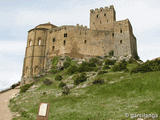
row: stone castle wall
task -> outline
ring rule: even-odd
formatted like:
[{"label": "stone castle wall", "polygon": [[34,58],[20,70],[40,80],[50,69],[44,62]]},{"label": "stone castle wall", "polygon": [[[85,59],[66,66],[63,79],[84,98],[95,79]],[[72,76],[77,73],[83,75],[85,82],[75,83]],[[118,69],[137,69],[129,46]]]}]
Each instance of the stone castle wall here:
[{"label": "stone castle wall", "polygon": [[55,56],[60,56],[65,55],[76,58],[81,58],[97,56],[103,56],[108,55],[110,51],[114,51],[114,55],[118,57],[123,56],[130,56],[135,57],[137,54],[137,50],[136,39],[133,33],[131,24],[128,19],[120,21],[116,21],[116,14],[113,6],[92,10],[90,10],[90,28],[81,25],[71,26],[64,26],[58,27],[49,23],[45,24],[41,24],[32,29],[28,33],[28,37],[26,51],[24,60],[23,73],[22,78],[31,78],[36,75],[37,75],[47,69],[48,60],[52,59]]}]

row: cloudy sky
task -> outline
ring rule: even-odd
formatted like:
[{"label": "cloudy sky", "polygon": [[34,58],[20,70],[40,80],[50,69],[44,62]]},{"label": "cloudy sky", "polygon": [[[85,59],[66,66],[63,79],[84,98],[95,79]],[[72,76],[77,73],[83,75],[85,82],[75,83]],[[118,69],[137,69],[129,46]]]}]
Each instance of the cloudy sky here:
[{"label": "cloudy sky", "polygon": [[117,16],[117,20],[120,20],[128,18],[131,22],[133,27],[134,33],[137,38],[138,50],[139,55],[142,60],[145,61],[149,59],[155,58],[160,56],[160,11],[160,0],[58,0],[0,0],[0,61],[0,89],[3,89],[16,82],[20,80],[23,63],[24,56],[27,37],[27,31],[32,28],[41,23],[45,23],[50,22],[53,24],[60,26],[65,24],[66,25],[72,25],[81,24],[89,26],[89,10],[93,8],[98,8],[113,5],[115,6]]}]

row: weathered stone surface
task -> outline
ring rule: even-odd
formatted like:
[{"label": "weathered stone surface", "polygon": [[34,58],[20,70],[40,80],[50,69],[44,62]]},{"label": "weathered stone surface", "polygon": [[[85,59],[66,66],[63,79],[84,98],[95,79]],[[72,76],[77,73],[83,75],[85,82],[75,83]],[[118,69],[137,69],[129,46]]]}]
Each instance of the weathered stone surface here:
[{"label": "weathered stone surface", "polygon": [[[114,6],[107,7],[93,10],[90,11],[90,28],[81,25],[71,26],[66,26],[68,25],[58,27],[49,23],[45,24],[41,24],[32,29],[28,33],[28,37],[26,50],[25,54],[23,70],[22,79],[22,83],[26,83],[26,79],[31,80],[30,78],[51,69],[51,59],[55,56],[63,56],[61,60],[65,59],[65,55],[74,58],[82,59],[83,60],[78,62],[81,63],[85,59],[96,56],[108,56],[111,51],[114,51],[114,57],[121,59],[127,59],[137,56],[137,48],[136,39],[133,33],[131,24],[128,19],[120,21],[116,21],[116,16]],[[63,63],[58,63],[60,69]],[[127,55],[128,57],[123,58]]]}]

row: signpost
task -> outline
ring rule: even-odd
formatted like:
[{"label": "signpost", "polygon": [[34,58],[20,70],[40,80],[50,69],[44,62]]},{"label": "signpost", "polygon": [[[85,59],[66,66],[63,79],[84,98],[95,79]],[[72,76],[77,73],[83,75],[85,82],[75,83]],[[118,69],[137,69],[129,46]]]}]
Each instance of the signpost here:
[{"label": "signpost", "polygon": [[39,109],[38,113],[37,120],[48,120],[49,108],[49,104],[47,103],[40,103]]}]

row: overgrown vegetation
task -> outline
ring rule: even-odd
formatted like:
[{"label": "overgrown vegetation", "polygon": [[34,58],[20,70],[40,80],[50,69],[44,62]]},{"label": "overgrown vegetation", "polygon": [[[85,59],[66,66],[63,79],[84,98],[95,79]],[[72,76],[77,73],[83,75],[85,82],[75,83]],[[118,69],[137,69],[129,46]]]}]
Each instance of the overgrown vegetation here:
[{"label": "overgrown vegetation", "polygon": [[48,86],[52,84],[52,81],[48,79],[46,79],[43,81],[43,85],[44,84]]},{"label": "overgrown vegetation", "polygon": [[109,56],[114,56],[114,51],[112,49],[109,53]]},{"label": "overgrown vegetation", "polygon": [[28,84],[26,84],[20,87],[20,93],[24,93],[34,84],[32,83]]},{"label": "overgrown vegetation", "polygon": [[116,60],[114,60],[106,59],[105,61],[105,65],[114,65],[116,62]]},{"label": "overgrown vegetation", "polygon": [[67,70],[67,74],[71,75],[77,72],[78,72],[78,67],[75,65],[71,65]]},{"label": "overgrown vegetation", "polygon": [[128,71],[127,66],[127,62],[124,60],[116,64],[112,67],[112,71],[116,72],[117,71]]},{"label": "overgrown vegetation", "polygon": [[73,77],[74,81],[74,84],[77,85],[78,85],[83,82],[87,80],[87,77],[85,73],[80,73],[82,74],[77,74]]},{"label": "overgrown vegetation", "polygon": [[64,78],[60,75],[58,73],[55,77],[55,80],[60,81]]},{"label": "overgrown vegetation", "polygon": [[99,78],[96,78],[93,82],[93,84],[104,84],[104,79],[97,77]]},{"label": "overgrown vegetation", "polygon": [[[160,78],[159,76],[160,72],[159,61],[148,61],[143,64],[139,64],[134,60],[129,62],[123,61],[114,63],[101,58],[94,58],[84,62],[80,65],[73,61],[69,57],[64,59],[71,64],[64,68],[66,69],[61,70],[56,73],[50,73],[42,77],[38,78],[40,81],[35,82],[36,90],[33,86],[32,91],[24,92],[18,96],[10,100],[10,107],[13,112],[18,112],[20,116],[15,117],[14,120],[32,120],[36,119],[38,111],[39,104],[42,102],[49,103],[50,107],[49,119],[62,120],[107,120],[111,119],[120,120],[130,120],[130,118],[126,118],[125,113],[153,113],[160,114],[160,106],[159,102],[160,94]],[[28,87],[23,86],[24,91],[28,90],[31,85],[25,85]],[[128,70],[135,74],[130,74],[127,70]],[[58,69],[53,67],[56,71]],[[53,83],[55,84],[50,84],[50,82]]]},{"label": "overgrown vegetation", "polygon": [[140,64],[136,67],[131,70],[131,73],[136,73],[141,72],[142,73],[154,71],[160,71],[160,60],[154,60],[150,61],[146,61],[145,63],[141,64]]},{"label": "overgrown vegetation", "polygon": [[66,83],[62,82],[60,82],[59,85],[60,88],[64,88],[62,87],[66,86]]}]

